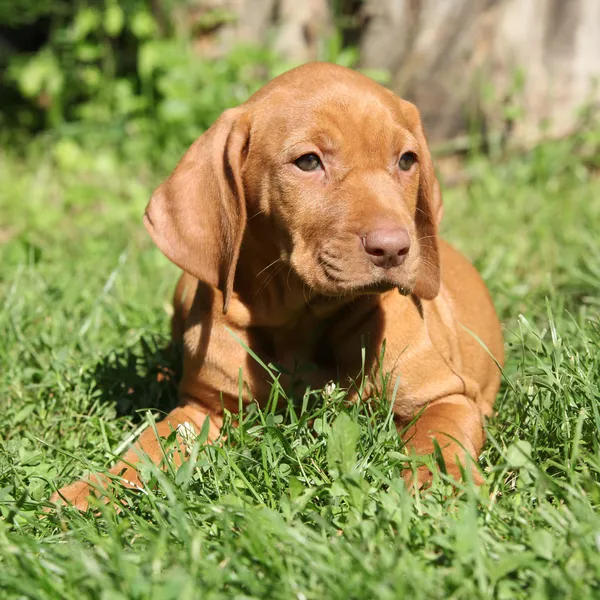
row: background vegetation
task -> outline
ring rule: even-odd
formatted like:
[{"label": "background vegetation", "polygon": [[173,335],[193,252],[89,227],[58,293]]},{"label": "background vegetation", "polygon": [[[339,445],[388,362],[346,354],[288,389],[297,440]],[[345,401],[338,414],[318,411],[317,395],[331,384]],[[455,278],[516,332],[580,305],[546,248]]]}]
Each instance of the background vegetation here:
[{"label": "background vegetation", "polygon": [[[156,472],[146,494],[123,493],[123,512],[102,506],[96,516],[63,509],[40,518],[52,491],[90,469],[104,468],[149,418],[157,418],[175,402],[178,357],[167,348],[169,304],[177,270],[153,247],[141,225],[143,209],[153,187],[168,173],[187,146],[225,108],[237,104],[284,65],[269,49],[239,48],[218,62],[193,54],[191,39],[154,15],[146,1],[69,3],[28,1],[2,4],[2,82],[0,170],[0,380],[0,595],[4,598],[362,598],[595,598],[600,580],[600,315],[600,184],[596,170],[600,132],[590,127],[564,140],[545,143],[518,155],[468,153],[458,164],[463,184],[445,190],[445,235],[472,258],[489,285],[505,328],[508,356],[503,386],[480,465],[487,482],[481,490],[464,483],[455,494],[442,473],[431,494],[412,496],[401,483],[401,471],[409,465],[383,403],[375,401],[347,408],[338,390],[323,391],[315,408],[302,410],[302,399],[283,414],[252,411],[221,447],[195,447],[195,459],[180,471]],[[353,65],[358,55],[333,37],[322,57]]]}]

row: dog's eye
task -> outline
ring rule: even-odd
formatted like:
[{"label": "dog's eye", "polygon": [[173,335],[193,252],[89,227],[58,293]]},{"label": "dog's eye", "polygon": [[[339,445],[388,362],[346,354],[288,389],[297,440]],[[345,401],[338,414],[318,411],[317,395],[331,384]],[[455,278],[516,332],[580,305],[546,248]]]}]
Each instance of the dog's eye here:
[{"label": "dog's eye", "polygon": [[406,152],[400,157],[398,165],[401,170],[405,171],[409,171],[414,164],[417,160],[417,155],[413,152]]},{"label": "dog's eye", "polygon": [[301,156],[293,162],[297,167],[303,171],[307,171],[307,172],[316,170],[322,166],[319,157],[315,154],[310,153]]}]

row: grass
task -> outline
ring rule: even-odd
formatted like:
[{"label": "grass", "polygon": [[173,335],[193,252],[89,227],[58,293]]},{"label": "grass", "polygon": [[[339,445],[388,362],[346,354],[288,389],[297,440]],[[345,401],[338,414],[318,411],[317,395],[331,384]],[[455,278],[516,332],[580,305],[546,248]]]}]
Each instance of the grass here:
[{"label": "grass", "polygon": [[70,152],[0,154],[0,395],[2,402],[0,457],[0,597],[5,598],[185,599],[190,598],[423,598],[574,599],[597,598],[600,581],[600,253],[600,182],[580,151],[599,137],[589,133],[493,164],[478,156],[467,161],[470,184],[446,192],[445,236],[473,259],[488,283],[504,325],[507,350],[506,375],[480,463],[487,481],[481,490],[464,483],[456,494],[442,476],[429,494],[412,496],[400,480],[406,461],[384,404],[375,401],[346,408],[338,390],[328,390],[312,408],[249,412],[221,447],[194,447],[194,460],[178,471],[152,472],[155,483],[146,494],[124,493],[121,515],[104,506],[96,516],[65,509],[40,519],[52,491],[88,470],[108,467],[119,448],[148,418],[146,408],[157,418],[176,401],[175,380],[162,376],[166,367],[177,370],[177,355],[167,348],[169,305],[177,271],[151,244],[139,219],[154,184],[167,174],[119,162],[103,151],[69,160]]}]

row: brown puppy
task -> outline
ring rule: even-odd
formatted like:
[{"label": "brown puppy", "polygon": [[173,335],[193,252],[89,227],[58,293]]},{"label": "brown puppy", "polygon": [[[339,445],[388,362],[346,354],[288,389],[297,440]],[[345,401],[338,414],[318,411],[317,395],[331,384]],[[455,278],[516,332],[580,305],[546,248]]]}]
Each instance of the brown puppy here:
[{"label": "brown puppy", "polygon": [[[485,285],[467,260],[436,236],[442,213],[441,198],[417,108],[359,73],[332,64],[316,63],[302,66],[274,79],[238,108],[229,110],[192,145],[168,180],[156,190],[147,208],[144,223],[159,248],[184,271],[175,293],[174,337],[184,340],[184,366],[179,405],[156,428],[163,437],[184,424],[198,432],[208,416],[210,420],[209,440],[218,438],[223,406],[234,412],[238,409],[239,369],[244,370],[244,403],[268,399],[270,378],[229,332],[233,333],[265,360],[293,368],[295,361],[310,362],[319,368],[309,376],[314,389],[333,379],[348,383],[361,372],[361,344],[366,344],[367,370],[382,369],[400,382],[393,409],[400,430],[422,411],[420,419],[404,435],[410,447],[420,454],[432,453],[436,437],[451,475],[460,477],[458,462],[467,463],[465,452],[476,460],[483,443],[483,416],[490,415],[501,377],[497,365],[471,332],[477,336],[501,364],[504,356],[500,326]],[[148,428],[137,443],[111,471],[133,486],[141,485],[137,471],[129,465],[138,463],[140,447],[157,464],[164,458],[154,432]],[[61,498],[84,510],[91,490],[86,480],[61,489]],[[387,341],[383,365],[378,364],[382,341]],[[420,471],[420,480],[427,481],[430,471]],[[103,486],[107,478],[94,479]]]}]

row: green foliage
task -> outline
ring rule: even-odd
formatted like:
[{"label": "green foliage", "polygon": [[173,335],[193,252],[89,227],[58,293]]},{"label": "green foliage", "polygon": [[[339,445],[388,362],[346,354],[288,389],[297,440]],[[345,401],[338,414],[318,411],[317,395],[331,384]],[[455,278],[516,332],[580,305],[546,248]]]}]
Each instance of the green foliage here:
[{"label": "green foliage", "polygon": [[0,25],[4,25],[17,28],[34,22],[40,19],[50,17],[54,15],[59,15],[68,9],[68,2],[64,0],[21,0],[17,2],[13,0],[0,0]]},{"label": "green foliage", "polygon": [[598,592],[600,504],[600,247],[596,231],[600,218],[600,182],[595,174],[594,150],[589,163],[581,158],[582,147],[593,148],[599,135],[593,130],[572,139],[545,145],[500,164],[475,156],[465,167],[471,183],[445,193],[444,234],[474,260],[489,286],[505,328],[507,356],[506,374],[479,466],[487,483],[480,490],[461,484],[456,495],[441,473],[430,494],[411,495],[402,482],[402,471],[410,466],[384,403],[376,401],[347,406],[338,387],[315,392],[300,406],[288,403],[282,413],[250,407],[235,428],[228,419],[222,446],[195,446],[191,463],[166,473],[147,467],[151,482],[145,495],[122,490],[123,512],[99,506],[100,514],[81,515],[68,509],[42,516],[51,491],[90,470],[107,468],[120,448],[146,423],[145,408],[157,419],[176,402],[176,379],[164,375],[179,368],[179,357],[168,346],[170,299],[178,271],[152,245],[139,220],[152,188],[173,165],[153,169],[123,161],[106,149],[94,154],[61,139],[61,152],[45,154],[32,147],[26,159],[0,154],[0,304],[0,396],[3,400],[0,452],[0,588],[2,598],[291,598],[483,598],[518,599],[595,598]]},{"label": "green foliage", "polygon": [[[265,78],[287,68],[267,50],[239,48],[222,61],[207,61],[193,52],[189,34],[159,23],[146,1],[27,2],[0,4],[3,22],[17,28],[49,18],[49,39],[33,54],[13,53],[3,79],[2,134],[15,141],[17,129],[43,134],[32,144],[1,147],[0,162],[0,394],[3,404],[0,441],[0,596],[4,598],[141,598],[413,598],[584,599],[597,597],[600,548],[600,248],[596,229],[600,222],[599,131],[588,127],[569,139],[543,145],[502,162],[474,154],[464,166],[469,183],[445,193],[444,235],[472,258],[488,284],[505,328],[507,359],[505,377],[479,466],[487,482],[481,490],[463,483],[455,490],[441,472],[429,494],[410,495],[402,481],[403,470],[411,467],[384,402],[377,400],[346,406],[344,393],[333,385],[279,411],[251,407],[242,416],[228,415],[222,446],[193,445],[191,462],[165,472],[145,467],[150,483],[145,494],[114,490],[123,502],[122,513],[101,505],[98,514],[81,515],[69,509],[43,514],[51,491],[90,470],[105,470],[129,439],[175,404],[180,357],[168,346],[170,301],[177,271],[152,244],[141,225],[141,214],[153,187],[169,173],[184,148],[227,107],[243,101]],[[352,66],[358,56],[334,35],[323,58]],[[231,15],[214,12],[198,25],[210,29]]]},{"label": "green foliage", "polygon": [[[261,47],[236,46],[224,57],[216,59],[204,55],[196,48],[197,36],[231,20],[232,14],[222,10],[205,12],[194,20],[179,19],[177,26],[165,16],[186,9],[185,3],[174,2],[157,17],[156,8],[149,0],[93,0],[53,6],[27,2],[27,14],[11,2],[3,21],[17,27],[31,19],[39,25],[41,18],[51,14],[51,20],[44,30],[49,39],[34,53],[16,51],[11,52],[1,83],[9,91],[0,107],[0,120],[6,141],[13,143],[21,136],[28,140],[31,133],[46,133],[43,142],[47,146],[60,145],[54,150],[68,162],[76,161],[81,153],[109,147],[123,158],[149,162],[161,161],[165,154],[179,154],[226,109],[238,105],[269,79],[293,66],[279,60],[266,43]],[[355,65],[359,57],[355,48],[344,47],[340,33],[335,33],[327,42],[321,58],[347,66]],[[386,73],[371,71],[370,75],[383,81]]]},{"label": "green foliage", "polygon": [[[88,3],[78,3],[71,11],[56,17],[48,42],[34,55],[14,54],[8,66],[3,83],[14,86],[25,101],[3,107],[3,123],[30,131],[47,130],[54,136],[67,137],[78,145],[93,148],[110,145],[126,156],[156,161],[168,147],[184,148],[215,120],[222,111],[243,101],[264,82],[275,62],[274,56],[267,50],[243,47],[234,49],[225,60],[213,60],[201,56],[194,50],[191,32],[169,30],[165,34],[150,9],[150,3],[140,0],[98,0]],[[223,15],[212,16],[223,20]]]}]

